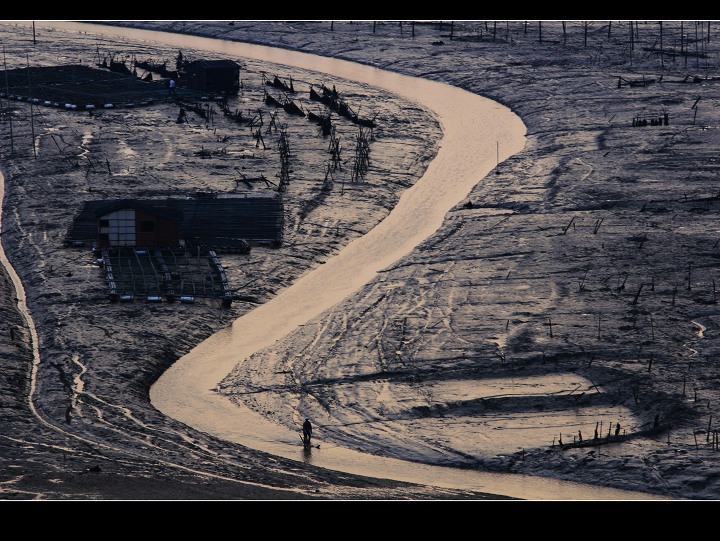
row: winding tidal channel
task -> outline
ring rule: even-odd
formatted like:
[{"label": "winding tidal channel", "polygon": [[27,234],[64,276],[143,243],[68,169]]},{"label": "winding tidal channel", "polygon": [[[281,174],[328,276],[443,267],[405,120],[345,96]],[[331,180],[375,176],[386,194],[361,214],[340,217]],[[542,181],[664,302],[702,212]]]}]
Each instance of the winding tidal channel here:
[{"label": "winding tidal channel", "polygon": [[[497,163],[524,149],[526,129],[522,121],[511,110],[495,102],[450,85],[381,70],[371,66],[292,51],[237,42],[166,33],[86,24],[51,22],[47,26],[182,47],[191,47],[221,54],[276,63],[325,73],[390,91],[433,111],[444,129],[439,151],[418,183],[406,191],[393,211],[368,234],[349,243],[339,254],[300,278],[270,301],[254,309],[183,356],[151,387],[151,404],[167,415],[200,431],[249,447],[333,470],[449,488],[465,489],[534,500],[561,500],[658,499],[651,495],[531,476],[489,473],[421,464],[376,456],[321,443],[320,448],[305,452],[299,443],[298,432],[271,422],[247,408],[236,406],[226,397],[213,390],[237,363],[290,334],[293,330],[337,304],[372,280],[376,273],[401,258],[438,229],[448,211],[468,194]],[[0,258],[10,272],[22,298],[22,285],[2,252]],[[32,320],[24,310],[32,329]]]}]

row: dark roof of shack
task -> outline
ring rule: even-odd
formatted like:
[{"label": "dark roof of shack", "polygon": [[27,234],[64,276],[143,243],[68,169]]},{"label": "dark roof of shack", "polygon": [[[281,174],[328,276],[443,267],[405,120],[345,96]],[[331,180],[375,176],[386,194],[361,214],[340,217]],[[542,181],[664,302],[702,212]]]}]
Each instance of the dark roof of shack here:
[{"label": "dark roof of shack", "polygon": [[181,221],[183,217],[182,211],[174,205],[167,205],[160,201],[153,203],[147,200],[118,199],[114,200],[90,202],[93,204],[87,206],[88,212],[95,219],[99,218],[107,214],[124,209],[133,209],[162,218],[178,221]]},{"label": "dark roof of shack", "polygon": [[202,244],[209,245],[220,243],[227,239],[242,239],[248,241],[262,241],[281,242],[283,233],[283,203],[281,197],[199,197],[186,199],[176,199],[140,200],[122,199],[98,201],[86,201],[76,217],[67,234],[66,240],[70,242],[80,240],[90,242],[96,240],[98,232],[97,219],[113,211],[129,208],[139,210],[155,216],[177,220],[180,237]]}]

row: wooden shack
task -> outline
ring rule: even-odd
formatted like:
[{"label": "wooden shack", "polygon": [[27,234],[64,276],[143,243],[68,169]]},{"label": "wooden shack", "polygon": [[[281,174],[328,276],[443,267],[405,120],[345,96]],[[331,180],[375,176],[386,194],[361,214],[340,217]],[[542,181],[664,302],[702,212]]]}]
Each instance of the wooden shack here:
[{"label": "wooden shack", "polygon": [[179,244],[179,233],[178,224],[182,218],[182,214],[173,209],[167,209],[155,208],[137,201],[116,201],[100,207],[96,220],[97,228],[97,243],[99,247],[141,246],[146,247],[154,247],[174,245]]},{"label": "wooden shack", "polygon": [[235,197],[231,194],[212,195],[185,199],[87,201],[76,217],[66,237],[66,244],[71,245],[96,244],[99,248],[128,246],[147,248],[169,246],[178,246],[182,244],[199,245],[223,251],[242,251],[241,247],[255,244],[277,246],[281,244],[283,236],[283,203],[280,197]]},{"label": "wooden shack", "polygon": [[240,87],[240,72],[241,66],[234,61],[225,59],[226,60],[196,60],[188,63],[185,67],[184,80],[185,86],[192,89],[203,91],[229,93],[234,94],[238,92]]}]

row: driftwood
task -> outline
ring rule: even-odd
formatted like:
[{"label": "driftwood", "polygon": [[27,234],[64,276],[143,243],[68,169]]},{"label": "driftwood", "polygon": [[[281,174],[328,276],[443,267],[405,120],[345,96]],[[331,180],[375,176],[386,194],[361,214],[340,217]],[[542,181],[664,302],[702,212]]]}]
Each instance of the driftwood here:
[{"label": "driftwood", "polygon": [[291,100],[285,96],[284,102],[279,100],[270,95],[269,93],[265,92],[265,96],[264,100],[266,105],[277,107],[282,107],[287,113],[299,116],[306,116],[303,110]]},{"label": "driftwood", "polygon": [[237,171],[242,178],[236,180],[236,185],[242,182],[248,186],[248,188],[253,189],[252,182],[264,182],[268,189],[272,183],[273,186],[277,186],[277,184],[269,180],[262,174],[258,177],[247,177],[241,172]]},{"label": "driftwood", "polygon": [[120,61],[121,62],[116,62],[112,57],[108,66],[107,67],[110,71],[127,75],[132,75],[131,71],[124,62]]},{"label": "driftwood", "polygon": [[645,78],[645,76],[638,80],[630,80],[625,78],[621,76],[618,76],[618,88],[621,88],[621,86],[626,85],[632,87],[645,87],[650,85],[656,82],[662,82],[662,75],[659,80],[654,78]]},{"label": "driftwood", "polygon": [[156,63],[150,60],[142,61],[135,60],[134,65],[136,68],[140,68],[150,72],[154,72],[166,78],[171,78],[178,79],[178,74],[177,70],[173,71],[167,69],[167,62],[163,62],[162,64]]},{"label": "driftwood", "polygon": [[266,105],[278,107],[282,107],[283,105],[281,102],[266,92],[265,91],[265,96],[264,100],[266,104]]},{"label": "driftwood", "polygon": [[306,116],[302,109],[291,100],[287,98],[283,106],[284,109],[287,113],[299,116]]},{"label": "driftwood", "polygon": [[292,78],[290,78],[289,85],[285,83],[276,75],[272,81],[267,80],[265,85],[274,87],[284,91],[284,92],[295,93],[295,90],[293,85]]},{"label": "driftwood", "polygon": [[703,58],[708,58],[708,55],[705,53],[686,50],[677,51],[676,49],[664,49],[652,47],[643,47],[643,51],[649,52],[650,53],[663,55],[672,57],[677,56],[681,56]]},{"label": "driftwood", "polygon": [[321,84],[320,86],[321,92],[316,91],[312,85],[310,88],[310,99],[314,101],[319,101],[335,112],[339,115],[350,120],[354,123],[366,127],[373,128],[377,125],[375,121],[377,114],[371,118],[362,118],[344,101],[340,97],[340,95],[335,88],[331,90]]},{"label": "driftwood", "polygon": [[309,111],[307,116],[310,121],[314,122],[320,126],[322,130],[324,136],[330,135],[332,130],[331,113],[325,116],[316,114]]},{"label": "driftwood", "polygon": [[603,445],[622,442],[641,437],[650,437],[657,436],[669,430],[671,425],[659,425],[643,430],[625,434],[609,435],[605,437],[590,438],[576,441],[570,443],[564,442],[558,444],[562,450],[574,448],[596,447]]}]

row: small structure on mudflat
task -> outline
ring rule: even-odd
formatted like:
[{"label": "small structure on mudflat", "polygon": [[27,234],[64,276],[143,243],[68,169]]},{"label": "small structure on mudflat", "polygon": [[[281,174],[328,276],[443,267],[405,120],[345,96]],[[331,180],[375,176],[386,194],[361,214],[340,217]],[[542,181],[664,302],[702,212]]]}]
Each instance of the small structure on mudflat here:
[{"label": "small structure on mudflat", "polygon": [[233,299],[241,298],[231,288],[217,252],[249,253],[251,243],[277,246],[282,242],[283,226],[283,201],[276,194],[263,197],[244,197],[237,194],[199,194],[187,199],[138,200],[126,199],[86,202],[66,235],[66,245],[78,247],[93,244],[98,264],[103,268],[110,300],[124,302],[142,298],[150,302],[172,301],[193,302],[197,298],[219,298],[225,306],[230,306]]},{"label": "small structure on mudflat", "polygon": [[224,59],[222,60],[197,60],[187,63],[184,67],[184,82],[187,87],[191,89],[203,91],[236,94],[240,88],[240,72],[241,66],[233,60]]},{"label": "small structure on mudflat", "polygon": [[180,241],[178,224],[182,219],[182,215],[178,210],[171,208],[154,207],[140,201],[117,201],[100,207],[97,211],[102,213],[97,218],[97,247],[102,248],[125,246],[139,246],[150,248],[179,245]]},{"label": "small structure on mudflat", "polygon": [[[117,72],[81,65],[65,65],[22,68],[0,71],[0,98],[30,103],[70,111],[87,111],[151,105],[169,98],[167,83],[161,81],[143,80],[130,74]],[[177,97],[189,99],[202,99],[203,92],[184,88],[177,90]],[[218,94],[207,97],[214,99],[221,98]]]},{"label": "small structure on mudflat", "polygon": [[208,247],[217,251],[248,252],[250,245],[280,246],[283,236],[283,208],[282,199],[276,196],[257,197],[246,197],[235,194],[199,194],[187,199],[168,199],[148,200],[122,199],[86,202],[67,234],[66,241],[68,245],[94,244],[100,247],[112,247],[127,246],[148,248],[166,246],[191,245]]}]

